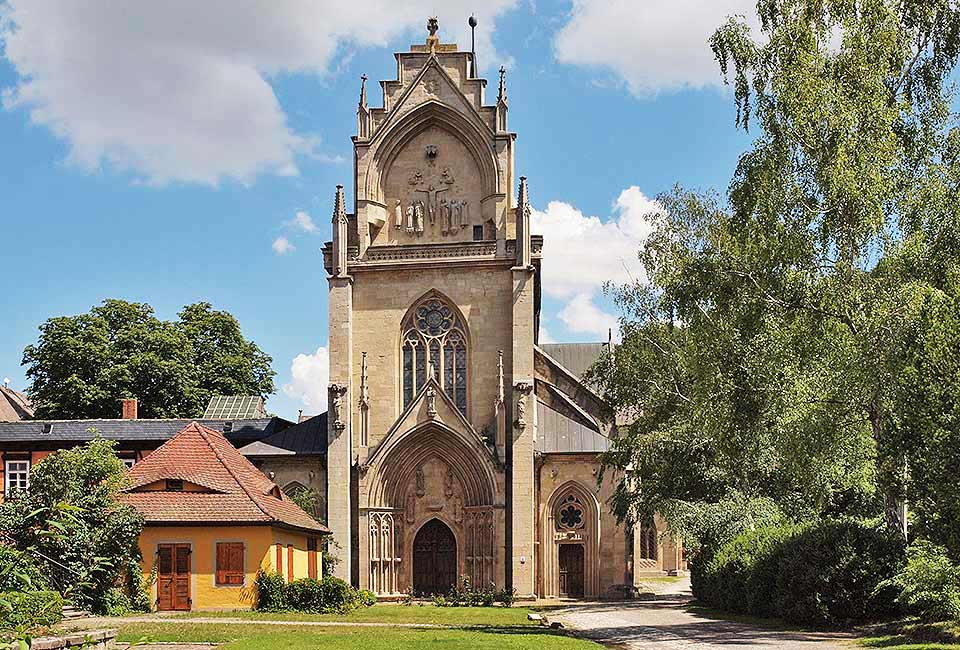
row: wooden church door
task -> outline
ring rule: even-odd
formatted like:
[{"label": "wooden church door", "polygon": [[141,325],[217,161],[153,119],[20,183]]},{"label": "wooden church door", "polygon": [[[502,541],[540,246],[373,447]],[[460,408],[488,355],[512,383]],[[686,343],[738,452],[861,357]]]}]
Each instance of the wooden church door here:
[{"label": "wooden church door", "polygon": [[580,544],[562,544],[559,549],[560,587],[559,591],[562,597],[582,597],[584,592],[584,547]]},{"label": "wooden church door", "polygon": [[414,591],[419,594],[443,594],[449,591],[455,584],[457,569],[457,550],[455,538],[450,528],[438,519],[433,519],[421,528],[414,541],[413,575]]}]

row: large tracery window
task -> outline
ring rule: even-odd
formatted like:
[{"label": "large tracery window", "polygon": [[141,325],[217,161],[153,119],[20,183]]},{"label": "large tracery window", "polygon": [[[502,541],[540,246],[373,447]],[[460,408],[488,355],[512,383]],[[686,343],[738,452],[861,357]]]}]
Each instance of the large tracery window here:
[{"label": "large tracery window", "polygon": [[456,310],[437,297],[431,297],[422,301],[407,317],[403,325],[402,354],[402,373],[403,405],[405,409],[426,382],[431,371],[444,390],[465,416],[467,405],[467,345],[466,329]]}]

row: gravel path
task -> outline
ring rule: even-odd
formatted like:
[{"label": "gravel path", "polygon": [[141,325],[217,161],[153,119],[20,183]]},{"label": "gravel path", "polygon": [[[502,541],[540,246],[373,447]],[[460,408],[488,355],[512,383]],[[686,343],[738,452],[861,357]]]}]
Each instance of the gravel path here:
[{"label": "gravel path", "polygon": [[659,588],[660,593],[654,599],[621,603],[602,603],[578,605],[552,612],[548,618],[561,622],[580,636],[620,648],[652,650],[733,650],[738,649],[761,650],[834,650],[843,646],[842,641],[850,635],[822,632],[793,631],[720,620],[689,612],[685,605],[692,599],[687,582]]}]

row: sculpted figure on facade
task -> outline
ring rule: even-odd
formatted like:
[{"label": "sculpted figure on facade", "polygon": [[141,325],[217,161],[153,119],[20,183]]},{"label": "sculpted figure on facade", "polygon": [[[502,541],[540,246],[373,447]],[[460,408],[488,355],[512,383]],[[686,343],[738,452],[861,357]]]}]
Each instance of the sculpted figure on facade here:
[{"label": "sculpted figure on facade", "polygon": [[409,234],[413,234],[415,231],[415,209],[413,205],[408,205],[406,209],[406,232]]},{"label": "sculpted figure on facade", "polygon": [[338,432],[343,431],[346,427],[343,416],[343,398],[347,391],[347,387],[335,383],[329,385],[329,408],[333,428]]},{"label": "sculpted figure on facade", "polygon": [[403,227],[403,210],[401,202],[398,198],[397,200],[396,198],[394,211],[395,219],[395,228],[400,231]]},{"label": "sculpted figure on facade", "polygon": [[424,205],[422,201],[417,201],[414,205],[415,231],[418,235],[424,234]]}]

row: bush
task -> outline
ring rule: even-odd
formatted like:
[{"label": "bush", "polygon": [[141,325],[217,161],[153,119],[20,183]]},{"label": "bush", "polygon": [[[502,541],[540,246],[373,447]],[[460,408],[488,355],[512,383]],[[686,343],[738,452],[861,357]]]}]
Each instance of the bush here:
[{"label": "bush", "polygon": [[376,596],[371,592],[366,590],[358,591],[341,579],[329,576],[320,580],[308,578],[299,579],[286,584],[280,574],[262,571],[258,573],[256,584],[258,596],[256,609],[263,611],[275,611],[292,610],[308,613],[346,613],[357,607],[373,605],[376,601]]},{"label": "bush", "polygon": [[260,611],[275,612],[287,610],[286,593],[286,583],[281,573],[260,569],[255,579],[256,602],[255,609]]},{"label": "bush", "polygon": [[104,596],[105,614],[109,616],[123,616],[131,612],[133,608],[130,599],[122,588],[115,587],[108,590]]},{"label": "bush", "polygon": [[8,631],[28,632],[58,624],[63,618],[62,612],[64,604],[64,600],[58,592],[50,591],[30,591],[28,592],[8,592],[0,593],[0,629]]},{"label": "bush", "polygon": [[709,605],[733,612],[764,616],[775,616],[794,622],[834,625],[849,621],[860,621],[889,615],[895,611],[897,591],[889,579],[899,571],[903,556],[902,543],[894,536],[872,525],[852,519],[824,521],[802,527],[788,526],[765,527],[742,533],[719,549],[707,563],[696,565],[695,596]]},{"label": "bush", "polygon": [[774,593],[776,585],[779,555],[785,540],[796,531],[792,526],[769,526],[740,534],[723,546],[707,562],[703,570],[698,572],[694,593],[700,599],[716,607],[732,612],[765,616],[776,615]]},{"label": "bush", "polygon": [[0,592],[40,590],[46,589],[47,585],[41,571],[29,555],[10,546],[0,545]]},{"label": "bush", "polygon": [[377,598],[375,594],[370,590],[362,589],[357,592],[357,600],[358,606],[365,607],[370,607],[376,604]]},{"label": "bush", "polygon": [[892,581],[901,591],[898,600],[910,613],[929,621],[955,620],[960,619],[960,569],[951,562],[944,548],[925,541],[919,541],[911,545],[907,551],[907,562],[905,567]]}]

